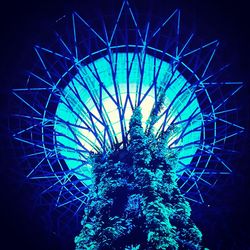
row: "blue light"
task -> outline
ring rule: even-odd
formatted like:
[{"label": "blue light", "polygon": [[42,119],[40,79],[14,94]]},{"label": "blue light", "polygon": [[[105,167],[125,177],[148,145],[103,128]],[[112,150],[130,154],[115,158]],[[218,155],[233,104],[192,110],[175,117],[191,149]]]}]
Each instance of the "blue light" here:
[{"label": "blue light", "polygon": [[[67,165],[86,186],[91,185],[91,166],[88,162],[89,155],[89,151],[98,152],[104,152],[112,149],[115,143],[124,143],[127,139],[130,118],[132,114],[133,107],[139,105],[142,109],[144,130],[146,127],[147,121],[157,98],[156,94],[168,84],[170,85],[165,91],[166,96],[163,108],[160,113],[161,117],[155,125],[155,134],[159,134],[160,131],[166,131],[169,126],[175,124],[179,124],[174,134],[169,140],[169,146],[182,146],[192,143],[189,147],[184,148],[180,153],[181,160],[179,166],[180,171],[183,165],[188,165],[191,161],[193,157],[186,157],[196,153],[198,145],[193,142],[201,140],[202,121],[202,117],[198,101],[196,96],[192,102],[188,103],[192,96],[191,84],[183,77],[177,69],[173,75],[173,66],[167,62],[163,62],[159,59],[142,52],[137,54],[116,52],[116,70],[114,78],[112,75],[112,66],[105,56],[85,66],[78,66],[78,73],[64,89],[55,116],[57,117],[54,128],[56,135],[56,147],[57,153],[63,156]],[[139,61],[144,57],[144,75],[141,74]],[[157,80],[154,74],[154,69],[159,70]],[[92,74],[96,67],[98,79]],[[138,94],[141,87],[141,98]],[[86,165],[82,166],[82,162],[86,162]],[[100,96],[100,91],[104,93]]]},{"label": "blue light", "polygon": [[[57,33],[55,43],[51,46],[35,46],[38,64],[30,74],[24,89],[13,89],[13,94],[21,101],[20,112],[15,114],[21,125],[14,134],[14,138],[22,143],[26,151],[26,158],[30,160],[32,166],[27,173],[27,178],[38,181],[43,187],[43,194],[51,193],[57,207],[67,207],[75,213],[79,212],[84,206],[88,197],[88,187],[91,183],[91,163],[88,156],[93,152],[107,152],[117,147],[123,147],[127,145],[129,137],[128,124],[133,109],[139,105],[142,109],[144,129],[147,128],[150,112],[162,93],[165,93],[164,106],[156,123],[154,133],[158,135],[170,126],[174,126],[174,132],[169,141],[169,146],[179,151],[178,173],[180,189],[187,199],[202,203],[207,190],[216,183],[218,175],[231,174],[231,169],[223,158],[229,151],[224,150],[224,145],[244,130],[226,115],[236,113],[238,109],[229,107],[229,101],[242,87],[242,82],[229,82],[217,80],[216,75],[227,67],[223,65],[217,69],[212,66],[219,44],[217,40],[193,47],[194,33],[187,38],[182,38],[180,19],[180,11],[176,10],[165,19],[156,29],[152,29],[149,23],[143,24],[144,32],[138,24],[128,1],[124,1],[113,27],[105,27],[100,33],[78,14],[74,12],[70,20],[71,39],[66,40],[68,36]],[[166,27],[176,36],[171,39],[163,34]],[[121,18],[127,18],[131,27],[122,27]],[[124,31],[127,36],[122,37],[118,34]],[[157,43],[162,38],[165,42]],[[169,20],[177,20],[175,24]]]}]

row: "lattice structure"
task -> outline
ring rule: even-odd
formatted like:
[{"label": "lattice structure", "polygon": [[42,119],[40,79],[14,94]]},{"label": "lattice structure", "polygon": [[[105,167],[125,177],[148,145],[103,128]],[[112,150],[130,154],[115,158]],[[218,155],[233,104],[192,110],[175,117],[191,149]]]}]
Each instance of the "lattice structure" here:
[{"label": "lattice structure", "polygon": [[180,189],[188,199],[202,203],[207,190],[215,184],[218,176],[228,174],[232,171],[224,159],[226,155],[233,151],[233,137],[242,132],[243,128],[235,123],[237,109],[230,106],[230,100],[243,85],[239,82],[225,82],[219,78],[226,66],[219,67],[214,64],[214,58],[219,44],[217,40],[197,46],[193,33],[187,37],[182,35],[180,10],[176,10],[164,20],[157,28],[153,28],[150,20],[145,23],[138,23],[128,1],[124,1],[113,25],[103,23],[103,30],[96,29],[75,12],[65,25],[65,18],[58,22],[66,28],[56,35],[53,45],[38,45],[34,47],[39,62],[29,74],[26,86],[21,89],[13,89],[13,93],[20,101],[20,112],[15,115],[20,125],[14,133],[14,138],[22,143],[26,152],[25,158],[31,163],[27,175],[27,179],[34,180],[43,187],[43,194],[51,194],[57,207],[67,207],[74,213],[78,213],[87,201],[89,187],[92,182],[89,155],[96,152],[104,153],[127,145],[129,137],[128,123],[134,107],[141,106],[143,116],[144,128],[147,129],[147,121],[156,102],[165,93],[164,106],[159,115],[154,132],[157,136],[172,125],[176,133],[170,138],[168,146],[180,150],[178,173]]}]

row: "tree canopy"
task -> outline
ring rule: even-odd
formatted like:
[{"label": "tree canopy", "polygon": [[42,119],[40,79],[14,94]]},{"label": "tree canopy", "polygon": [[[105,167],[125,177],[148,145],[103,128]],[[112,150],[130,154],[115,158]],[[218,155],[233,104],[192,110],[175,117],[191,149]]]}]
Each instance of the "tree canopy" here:
[{"label": "tree canopy", "polygon": [[95,154],[92,156],[93,174],[93,185],[90,190],[88,206],[85,209],[85,214],[82,220],[82,229],[79,236],[75,237],[76,250],[113,249],[159,249],[163,250],[168,249],[200,249],[202,234],[190,218],[191,214],[191,207],[180,191],[177,182],[176,167],[177,165],[178,153],[167,145],[169,138],[173,132],[173,128],[169,128],[167,131],[156,138],[153,132],[153,127],[158,111],[154,111],[153,117],[149,123],[148,130],[145,132],[142,126],[142,116],[140,108],[135,108],[129,124],[130,129],[129,134],[130,135],[128,147],[115,150],[107,154]]}]

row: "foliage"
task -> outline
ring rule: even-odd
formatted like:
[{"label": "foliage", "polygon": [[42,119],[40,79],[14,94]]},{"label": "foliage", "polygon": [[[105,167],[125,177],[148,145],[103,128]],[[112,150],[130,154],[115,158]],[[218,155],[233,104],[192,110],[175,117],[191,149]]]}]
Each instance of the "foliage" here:
[{"label": "foliage", "polygon": [[[94,182],[89,197],[89,203],[85,210],[85,215],[82,221],[83,227],[79,236],[75,237],[76,250],[91,249],[132,249],[136,250],[143,249],[200,249],[200,245],[202,234],[190,218],[191,214],[191,209],[189,204],[181,194],[177,184],[176,165],[178,153],[170,149],[167,144],[170,135],[173,131],[172,127],[158,138],[153,135],[151,127],[151,132],[145,133],[141,123],[142,117],[140,108],[135,108],[130,121],[130,139],[128,148],[117,149],[105,156],[97,154],[93,156],[93,172]],[[159,111],[155,111],[156,116]]]}]

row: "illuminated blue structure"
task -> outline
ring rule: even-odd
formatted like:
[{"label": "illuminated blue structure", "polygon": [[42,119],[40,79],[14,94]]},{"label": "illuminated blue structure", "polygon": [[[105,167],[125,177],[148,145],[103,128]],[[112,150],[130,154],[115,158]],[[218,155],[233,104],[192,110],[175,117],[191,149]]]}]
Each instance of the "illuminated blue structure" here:
[{"label": "illuminated blue structure", "polygon": [[183,38],[180,23],[180,10],[175,10],[156,29],[151,28],[150,21],[142,24],[138,23],[128,1],[124,1],[120,11],[112,27],[103,23],[103,30],[99,31],[93,27],[77,13],[73,13],[68,24],[63,24],[65,18],[59,21],[67,28],[59,34],[56,33],[55,43],[49,46],[38,45],[34,48],[39,62],[29,74],[26,86],[21,89],[14,89],[13,94],[21,101],[20,112],[15,115],[20,122],[20,126],[14,134],[14,138],[23,143],[26,153],[25,157],[32,163],[27,173],[27,178],[38,181],[43,186],[43,194],[51,194],[57,207],[67,207],[75,214],[82,209],[88,198],[88,190],[92,182],[89,155],[93,153],[104,153],[126,146],[129,138],[129,120],[135,107],[140,106],[142,110],[144,129],[148,129],[148,120],[155,104],[164,95],[164,106],[160,111],[160,116],[155,122],[155,135],[159,135],[171,126],[174,128],[174,134],[169,140],[168,146],[179,151],[178,167],[179,187],[188,200],[203,203],[207,190],[216,183],[218,175],[230,174],[232,171],[224,159],[225,155],[233,151],[232,138],[243,131],[243,128],[236,124],[232,116],[238,110],[234,107],[230,107],[230,99],[243,85],[239,82],[226,82],[220,79],[220,74],[227,66],[217,67],[213,63],[219,44],[217,40],[201,45],[193,44],[194,34]]}]

